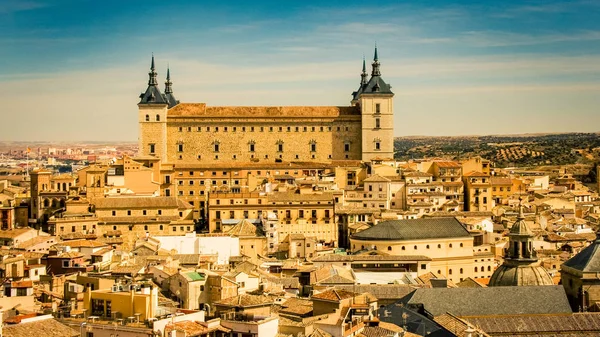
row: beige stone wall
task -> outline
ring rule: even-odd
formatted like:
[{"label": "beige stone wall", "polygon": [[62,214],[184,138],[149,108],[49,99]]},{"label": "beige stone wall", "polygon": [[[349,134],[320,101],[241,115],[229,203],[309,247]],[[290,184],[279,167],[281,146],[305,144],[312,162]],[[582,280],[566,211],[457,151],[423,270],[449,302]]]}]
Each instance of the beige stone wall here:
[{"label": "beige stone wall", "polygon": [[[139,124],[138,153],[143,156],[154,155],[161,158],[167,158],[167,153],[166,143],[167,137],[167,106],[157,105],[159,106],[145,105],[139,105]],[[150,154],[150,144],[155,144],[155,150],[154,154]],[[146,121],[146,116],[148,116],[149,121]],[[157,115],[159,120],[157,122]]]},{"label": "beige stone wall", "polygon": [[[474,268],[473,238],[469,237],[463,238],[440,239],[420,240],[390,241],[374,241],[350,239],[351,246],[351,251],[357,251],[363,249],[373,249],[373,246],[379,251],[393,255],[419,255],[426,256],[432,259],[430,266],[432,272],[441,274],[454,282],[459,282],[468,277],[475,277]],[[482,262],[478,261],[478,266],[484,266],[487,271],[487,261]]]},{"label": "beige stone wall", "polygon": [[[393,158],[394,154],[393,138],[394,134],[393,107],[393,100],[391,95],[369,95],[361,97],[360,102],[362,110],[362,135],[361,139],[362,145],[362,161],[368,161],[374,157],[387,158]],[[375,148],[376,139],[380,141],[380,150]],[[377,128],[376,121],[378,118],[381,126]],[[380,107],[379,113],[375,110],[378,103]]]},{"label": "beige stone wall", "polygon": [[[285,161],[322,161],[352,159],[359,160],[361,156],[360,131],[361,133],[360,119],[340,121],[321,119],[279,119],[275,121],[246,118],[237,122],[198,118],[193,119],[169,117],[167,128],[167,162],[175,163],[180,162],[191,163],[248,162],[254,159],[269,160],[281,159]],[[280,141],[283,145],[283,151],[279,152],[278,145]],[[312,141],[316,144],[316,151],[312,151],[311,146]],[[183,152],[178,151],[178,144],[183,144]],[[148,128],[144,132],[158,132],[160,131]],[[349,151],[345,151],[345,142],[350,144]],[[215,151],[215,143],[219,143],[219,152]],[[254,152],[250,151],[250,143],[254,143]]]}]

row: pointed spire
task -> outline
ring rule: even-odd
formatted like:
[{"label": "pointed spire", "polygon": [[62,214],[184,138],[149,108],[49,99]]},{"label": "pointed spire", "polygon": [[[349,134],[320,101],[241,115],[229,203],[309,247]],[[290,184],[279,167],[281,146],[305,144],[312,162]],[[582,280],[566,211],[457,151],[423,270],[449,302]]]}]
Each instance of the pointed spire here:
[{"label": "pointed spire", "polygon": [[368,82],[368,75],[366,71],[366,63],[364,55],[363,57],[363,61],[361,77],[361,86],[363,86],[367,84]]},{"label": "pointed spire", "polygon": [[158,84],[157,79],[157,74],[155,70],[155,66],[154,55],[152,54],[151,68],[150,69],[149,76],[149,80],[148,85],[151,86],[155,86]]},{"label": "pointed spire", "polygon": [[170,67],[168,67],[167,71],[167,75],[165,83],[165,94],[169,94],[173,93],[172,87],[172,83],[170,77]]},{"label": "pointed spire", "polygon": [[375,45],[374,57],[372,65],[372,71],[371,76],[381,76],[380,70],[379,68],[380,64],[378,60],[378,56],[377,45]]},{"label": "pointed spire", "polygon": [[377,48],[377,44],[375,44],[374,59],[374,61],[378,61],[378,55]]}]

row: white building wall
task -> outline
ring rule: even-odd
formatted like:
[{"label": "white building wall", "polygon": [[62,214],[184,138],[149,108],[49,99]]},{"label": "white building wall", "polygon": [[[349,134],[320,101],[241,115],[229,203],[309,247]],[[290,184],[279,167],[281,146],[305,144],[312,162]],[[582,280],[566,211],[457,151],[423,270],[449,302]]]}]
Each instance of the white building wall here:
[{"label": "white building wall", "polygon": [[154,238],[160,241],[160,247],[169,251],[174,249],[180,254],[217,254],[218,258],[217,264],[228,264],[231,256],[240,256],[240,251],[239,238],[227,236],[196,236],[195,233],[189,233],[184,236],[156,236]]}]

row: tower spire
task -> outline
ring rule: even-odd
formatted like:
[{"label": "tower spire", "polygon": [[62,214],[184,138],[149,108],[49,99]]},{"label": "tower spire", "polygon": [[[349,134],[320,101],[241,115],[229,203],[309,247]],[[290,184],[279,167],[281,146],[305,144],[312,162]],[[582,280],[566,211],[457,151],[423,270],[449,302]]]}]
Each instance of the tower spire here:
[{"label": "tower spire", "polygon": [[377,44],[376,46],[375,44],[374,57],[372,65],[372,71],[371,76],[381,76],[380,69],[379,70],[380,64],[378,58]]},{"label": "tower spire", "polygon": [[149,76],[149,80],[148,85],[151,86],[155,86],[158,84],[157,79],[157,74],[155,70],[155,66],[154,55],[152,54],[151,66],[150,69]]},{"label": "tower spire", "polygon": [[168,66],[166,79],[165,84],[165,94],[172,94],[173,92],[172,87],[172,83],[170,77],[170,67]]},{"label": "tower spire", "polygon": [[363,55],[363,60],[361,78],[361,86],[363,86],[367,84],[368,82],[368,78],[367,80],[368,75],[366,71],[366,61],[364,56]]}]

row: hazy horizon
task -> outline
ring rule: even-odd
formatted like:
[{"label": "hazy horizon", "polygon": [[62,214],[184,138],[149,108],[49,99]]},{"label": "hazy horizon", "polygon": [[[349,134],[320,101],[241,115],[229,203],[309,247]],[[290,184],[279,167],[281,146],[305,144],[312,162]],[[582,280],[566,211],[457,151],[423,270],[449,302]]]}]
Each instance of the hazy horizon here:
[{"label": "hazy horizon", "polygon": [[64,141],[137,139],[137,97],[147,86],[150,57],[154,52],[161,88],[169,64],[176,97],[182,102],[204,102],[210,105],[349,105],[351,92],[357,89],[363,54],[370,69],[374,43],[378,44],[382,75],[395,93],[395,137],[597,132],[600,116],[600,3],[592,1],[507,1],[503,2],[457,1],[400,2],[382,1],[376,4],[352,1],[307,2],[282,4],[274,1],[211,3],[202,4],[190,1],[152,3],[135,1],[94,3],[71,0],[5,0],[0,12],[0,97],[3,101],[0,137],[9,141]]}]

